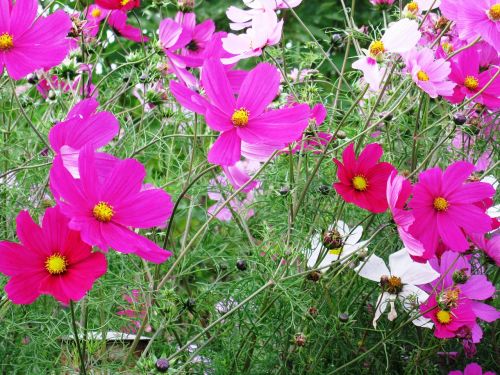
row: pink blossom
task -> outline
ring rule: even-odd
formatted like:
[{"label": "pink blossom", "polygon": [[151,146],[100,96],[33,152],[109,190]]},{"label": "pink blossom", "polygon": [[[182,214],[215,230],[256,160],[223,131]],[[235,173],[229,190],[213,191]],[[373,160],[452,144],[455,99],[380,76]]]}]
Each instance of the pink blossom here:
[{"label": "pink blossom", "polygon": [[[491,67],[485,70],[481,69],[480,64],[481,59],[480,52],[478,48],[471,47],[461,52],[451,59],[451,65],[452,71],[449,78],[457,84],[452,95],[446,98],[452,103],[455,104],[461,103],[465,98],[469,98],[474,96],[487,85],[500,68],[496,67]],[[500,108],[500,77],[497,77],[481,94],[473,100],[484,105],[492,109]]]},{"label": "pink blossom", "polygon": [[460,37],[465,40],[472,40],[480,37],[500,53],[500,3],[496,0],[441,0],[440,10],[447,19],[454,21],[458,30]]},{"label": "pink blossom", "polygon": [[234,57],[224,58],[221,61],[226,64],[231,64],[243,59],[261,55],[264,47],[276,45],[280,41],[283,27],[283,20],[279,21],[276,15],[273,11],[268,10],[255,16],[252,20],[251,27],[247,29],[245,33],[237,35],[231,33],[222,39],[223,48],[228,52],[234,55]]},{"label": "pink blossom", "polygon": [[146,42],[150,39],[143,35],[142,31],[138,28],[127,24],[127,14],[122,11],[112,11],[108,18],[108,22],[111,27],[117,32],[117,34],[129,40],[137,42]]},{"label": "pink blossom", "polygon": [[450,64],[449,62],[442,59],[435,59],[433,51],[427,48],[419,50],[413,49],[404,56],[408,73],[411,74],[413,81],[425,92],[432,98],[436,98],[439,96],[449,96],[453,94],[453,88],[457,85],[454,83],[449,81],[448,77],[451,71]]},{"label": "pink blossom", "polygon": [[67,36],[72,27],[71,19],[65,12],[60,10],[46,17],[37,17],[38,0],[17,0],[13,6],[11,0],[0,0],[0,57],[0,75],[3,74],[3,68],[5,67],[9,76],[17,81],[38,69],[49,68],[59,65],[69,52],[69,45]]},{"label": "pink blossom", "polygon": [[[130,294],[124,294],[123,299],[131,306],[127,309],[121,309],[117,311],[117,315],[125,316],[130,318],[130,323],[126,326],[121,328],[121,331],[125,333],[136,334],[139,329],[144,318],[147,312],[146,305],[144,299],[139,290],[133,289]],[[147,332],[151,332],[152,328],[148,323],[143,331]]]},{"label": "pink blossom", "polygon": [[10,278],[5,288],[6,293],[11,301],[16,304],[31,304],[42,294],[49,294],[63,304],[67,304],[71,301],[78,301],[91,289],[94,282],[106,272],[107,265],[105,256],[98,252],[92,252],[92,248],[81,240],[79,233],[67,227],[69,220],[61,213],[59,207],[46,209],[41,227],[36,224],[27,211],[21,211],[17,217],[17,235],[22,244],[4,241],[0,242],[0,271]]},{"label": "pink blossom", "polygon": [[287,0],[286,2],[282,0],[242,0],[250,9],[244,10],[234,6],[229,7],[226,12],[227,17],[231,20],[230,27],[233,30],[241,30],[250,26],[253,18],[267,11],[274,11],[280,9],[294,8],[301,4],[302,0]]},{"label": "pink blossom", "polygon": [[463,372],[458,370],[454,370],[449,372],[448,375],[495,375],[495,372],[488,371],[483,373],[482,367],[479,364],[475,363],[470,363],[465,367]]},{"label": "pink blossom", "polygon": [[335,189],[342,197],[346,202],[354,204],[373,213],[381,213],[388,209],[388,204],[385,195],[388,178],[394,168],[391,164],[379,161],[383,153],[382,147],[376,143],[367,145],[357,158],[354,151],[354,145],[352,142],[344,151],[342,155],[342,163],[337,159],[332,159],[337,165],[337,176],[340,181],[334,184]]},{"label": "pink blossom", "polygon": [[370,0],[370,4],[371,3],[376,6],[384,7],[393,5],[395,1],[396,0]]},{"label": "pink blossom", "polygon": [[413,257],[419,257],[423,255],[425,251],[421,242],[414,238],[409,231],[409,228],[413,223],[415,219],[411,211],[403,209],[407,201],[411,194],[412,188],[410,181],[397,174],[397,171],[393,171],[389,177],[387,184],[386,194],[389,208],[390,209],[400,237],[408,252]]},{"label": "pink blossom", "polygon": [[99,171],[100,166],[96,161],[96,156],[92,146],[86,145],[80,152],[78,163],[79,179],[75,179],[66,169],[62,163],[61,157],[56,158],[50,173],[50,185],[57,201],[60,205],[63,213],[70,218],[69,228],[80,231],[84,241],[107,252],[110,247],[122,253],[133,253],[145,259],[155,263],[162,263],[172,254],[162,249],[152,241],[139,235],[129,228],[149,228],[162,225],[171,215],[173,206],[170,196],[161,189],[143,189],[143,180],[146,174],[143,166],[133,159],[115,160],[107,171]]},{"label": "pink blossom", "polygon": [[105,9],[115,10],[126,11],[130,10],[134,8],[140,7],[140,0],[96,0],[96,4],[101,7]]},{"label": "pink blossom", "polygon": [[221,134],[209,151],[208,159],[210,163],[226,166],[235,164],[241,158],[241,145],[242,141],[252,144],[275,144],[277,149],[295,140],[299,137],[308,124],[309,110],[308,105],[304,104],[277,110],[266,110],[278,92],[279,88],[279,72],[273,65],[262,63],[248,73],[242,84],[236,100],[223,65],[217,60],[209,59],[204,65],[203,69],[202,84],[210,100],[203,103],[206,107],[205,115],[208,126]]},{"label": "pink blossom", "polygon": [[420,173],[418,183],[414,185],[413,197],[408,204],[413,210],[415,220],[409,229],[411,234],[423,244],[425,249],[423,259],[429,259],[435,254],[440,241],[451,250],[462,252],[467,250],[469,246],[466,235],[475,233],[482,234],[491,230],[491,220],[485,212],[486,208],[482,201],[493,196],[495,191],[490,184],[479,182],[465,182],[474,169],[474,164],[460,161],[452,164],[444,172],[438,167]]},{"label": "pink blossom", "polygon": [[[245,197],[242,201],[238,196],[234,198],[228,203],[231,208],[230,210],[227,205],[220,210],[216,215],[216,218],[222,221],[228,222],[232,220],[233,216],[231,209],[243,217],[244,219],[248,219],[254,215],[254,210],[247,207],[254,201],[254,195],[252,191],[248,191],[248,193],[245,193]],[[222,194],[222,189],[228,186],[228,179],[222,176],[218,176],[217,178],[210,181],[208,195],[210,199],[216,201],[216,203],[208,208],[208,214],[213,215],[221,206],[230,195],[230,193]]]}]

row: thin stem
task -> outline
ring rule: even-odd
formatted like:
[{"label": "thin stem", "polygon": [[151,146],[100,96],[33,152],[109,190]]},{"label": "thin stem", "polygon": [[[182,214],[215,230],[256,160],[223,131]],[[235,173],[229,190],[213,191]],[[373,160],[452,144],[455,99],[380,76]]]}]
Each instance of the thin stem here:
[{"label": "thin stem", "polygon": [[83,375],[86,375],[86,372],[84,356],[81,345],[78,333],[78,330],[76,322],[74,307],[74,303],[71,299],[70,302],[70,308],[72,324],[73,333],[75,340],[79,357],[79,364],[80,370]]}]

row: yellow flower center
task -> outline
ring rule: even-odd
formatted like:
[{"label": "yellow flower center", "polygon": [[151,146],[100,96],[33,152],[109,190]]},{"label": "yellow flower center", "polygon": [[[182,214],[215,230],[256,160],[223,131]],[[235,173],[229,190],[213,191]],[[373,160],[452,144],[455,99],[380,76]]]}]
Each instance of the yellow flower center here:
[{"label": "yellow flower center", "polygon": [[239,127],[244,127],[248,124],[250,112],[244,108],[240,108],[240,109],[234,111],[233,116],[232,114],[231,120],[234,126]]},{"label": "yellow flower center", "polygon": [[341,254],[343,249],[343,247],[339,247],[341,248],[331,249],[329,250],[328,253],[333,255],[337,255],[337,256]]},{"label": "yellow flower center", "polygon": [[443,50],[448,54],[454,51],[454,48],[452,44],[448,42],[444,42],[442,45]]},{"label": "yellow flower center", "polygon": [[439,310],[436,315],[436,317],[439,323],[443,324],[447,324],[451,322],[452,318],[451,312],[443,310]]},{"label": "yellow flower center", "polygon": [[429,79],[429,78],[428,74],[421,70],[417,73],[417,76],[418,80],[423,81],[428,81]]},{"label": "yellow flower center", "polygon": [[396,295],[402,291],[403,287],[403,285],[400,277],[383,275],[381,278],[380,283],[383,289],[388,293]]},{"label": "yellow flower center", "polygon": [[448,201],[444,198],[442,197],[438,197],[434,199],[433,203],[434,209],[440,212],[445,211],[448,209],[449,205]]},{"label": "yellow flower center", "polygon": [[91,13],[92,17],[96,18],[100,16],[101,16],[101,10],[98,8],[94,8]]},{"label": "yellow flower center", "polygon": [[121,0],[121,2],[120,2],[122,6],[124,6],[128,4],[131,0]]},{"label": "yellow flower center", "polygon": [[371,55],[376,57],[377,56],[382,53],[385,52],[385,48],[383,42],[379,40],[372,42],[369,47],[369,51]]},{"label": "yellow flower center", "polygon": [[101,222],[106,222],[104,223],[111,221],[112,218],[114,214],[113,207],[108,204],[109,203],[103,202],[102,201],[100,202],[94,206],[93,211],[93,215],[97,220]]},{"label": "yellow flower center", "polygon": [[359,176],[355,176],[352,180],[352,183],[355,190],[360,191],[366,191],[368,187],[368,183],[365,177],[360,175],[357,175]]},{"label": "yellow flower center", "polygon": [[7,33],[4,33],[0,35],[0,51],[5,51],[9,50],[14,46],[13,41],[13,36]]},{"label": "yellow flower center", "polygon": [[499,21],[500,19],[500,4],[496,4],[492,6],[491,7],[488,13],[490,19],[494,21]]},{"label": "yellow flower center", "polygon": [[477,89],[479,85],[478,79],[473,76],[468,76],[465,78],[464,85],[465,87],[473,91]]},{"label": "yellow flower center", "polygon": [[413,1],[411,2],[407,5],[408,12],[409,11],[413,13],[417,12],[419,8],[417,3]]},{"label": "yellow flower center", "polygon": [[55,253],[46,259],[45,263],[45,267],[48,272],[52,275],[59,275],[63,273],[67,270],[68,263],[66,257],[62,255],[59,253]]}]

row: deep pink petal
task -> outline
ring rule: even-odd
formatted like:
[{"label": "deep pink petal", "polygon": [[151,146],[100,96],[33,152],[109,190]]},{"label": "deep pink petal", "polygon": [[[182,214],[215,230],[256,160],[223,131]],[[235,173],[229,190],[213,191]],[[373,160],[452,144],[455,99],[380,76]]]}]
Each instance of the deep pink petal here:
[{"label": "deep pink petal", "polygon": [[22,35],[22,33],[30,27],[36,16],[38,5],[38,0],[17,0],[14,5],[12,9],[10,24],[10,31],[18,35]]},{"label": "deep pink petal", "polygon": [[48,255],[50,255],[52,250],[39,225],[35,223],[28,212],[29,211],[20,211],[16,219],[17,231],[17,235],[22,244],[34,253],[35,253],[42,257]]},{"label": "deep pink petal", "polygon": [[489,281],[485,275],[472,275],[466,283],[460,286],[460,289],[464,295],[466,295],[469,299],[482,300],[490,298],[494,294],[496,290],[493,284]]},{"label": "deep pink petal", "polygon": [[142,183],[145,177],[146,173],[144,166],[134,159],[126,159],[117,163],[117,164],[109,176],[107,182],[101,187],[100,194],[100,199],[105,202],[107,202],[113,206],[118,206],[123,201],[138,193],[141,189]]},{"label": "deep pink petal", "polygon": [[461,252],[466,251],[469,247],[468,241],[459,227],[455,222],[451,216],[446,214],[437,214],[437,224],[438,232],[440,236],[443,241],[450,249]]},{"label": "deep pink petal", "polygon": [[234,130],[227,131],[222,133],[212,146],[208,154],[207,158],[210,163],[225,166],[233,165],[240,160],[241,156],[241,140],[238,135],[235,128]]},{"label": "deep pink petal", "polygon": [[478,317],[482,320],[489,322],[493,322],[498,319],[500,318],[500,314],[496,308],[492,306],[485,304],[481,302],[475,302],[475,300],[472,304],[472,308],[477,317]]},{"label": "deep pink petal", "polygon": [[211,101],[223,112],[227,115],[231,116],[236,108],[236,102],[228,79],[224,67],[220,61],[213,59],[208,59],[203,66],[201,83]]},{"label": "deep pink petal", "polygon": [[0,244],[0,272],[8,276],[12,276],[27,273],[35,273],[44,270],[44,257],[19,244],[6,241],[2,241]]},{"label": "deep pink petal", "polygon": [[240,89],[236,105],[237,108],[244,108],[250,112],[250,119],[256,118],[263,112],[276,96],[278,92],[280,81],[280,75],[277,68],[267,63],[261,63],[248,73]]},{"label": "deep pink petal", "polygon": [[474,165],[470,163],[462,161],[459,161],[452,164],[444,171],[442,179],[443,183],[442,187],[445,192],[450,193],[460,187],[463,183],[470,175],[474,170]]},{"label": "deep pink petal", "polygon": [[22,274],[11,277],[11,278],[5,287],[5,291],[11,301],[15,304],[31,304],[36,300],[41,293],[39,289],[40,284],[46,276],[46,270],[38,273]]}]

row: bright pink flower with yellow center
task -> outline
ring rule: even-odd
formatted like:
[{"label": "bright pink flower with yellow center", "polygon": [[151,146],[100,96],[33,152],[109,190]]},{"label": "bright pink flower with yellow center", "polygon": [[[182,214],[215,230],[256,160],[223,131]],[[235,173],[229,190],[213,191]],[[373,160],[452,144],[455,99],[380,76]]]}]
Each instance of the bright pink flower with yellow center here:
[{"label": "bright pink flower with yellow center", "polygon": [[67,36],[72,26],[70,18],[64,11],[60,10],[46,17],[41,17],[36,20],[38,4],[37,0],[17,0],[13,6],[11,0],[0,0],[0,76],[3,72],[4,65],[11,78],[18,80],[39,69],[53,67],[60,64],[69,52],[69,45]]},{"label": "bright pink flower with yellow center", "polygon": [[247,74],[242,83],[236,99],[226,71],[221,62],[212,58],[206,61],[203,67],[202,84],[210,102],[200,102],[199,105],[206,107],[205,115],[208,126],[221,134],[209,151],[208,162],[225,166],[234,164],[241,159],[241,146],[242,142],[259,145],[264,144],[276,145],[276,149],[281,149],[285,144],[297,141],[308,124],[310,110],[308,104],[301,104],[276,110],[266,110],[278,93],[280,81],[280,74],[274,66],[266,63],[261,63]]},{"label": "bright pink flower with yellow center", "polygon": [[337,176],[340,181],[334,184],[335,189],[342,197],[346,202],[352,203],[362,208],[374,213],[381,213],[388,209],[388,204],[386,198],[386,187],[389,176],[395,168],[391,164],[384,162],[378,162],[383,153],[382,147],[378,144],[374,143],[366,146],[357,159],[354,150],[354,144],[350,144],[344,151],[342,155],[342,163],[337,159],[332,160],[338,165]]},{"label": "bright pink flower with yellow center", "polygon": [[134,8],[140,7],[140,0],[96,0],[95,3],[99,6],[105,9],[114,10],[128,11]]},{"label": "bright pink flower with yellow center", "polygon": [[64,166],[58,156],[54,161],[54,165],[50,173],[51,188],[64,214],[70,218],[69,228],[80,231],[84,241],[105,251],[111,248],[123,253],[133,253],[149,261],[156,263],[162,263],[171,255],[170,251],[165,251],[152,241],[138,234],[129,228],[148,228],[165,225],[166,220],[171,216],[173,206],[169,195],[161,189],[144,189],[143,182],[145,175],[145,169],[140,163],[132,159],[117,160],[110,166],[109,170],[101,171],[100,166],[96,161],[96,156],[91,145],[86,145],[80,152],[78,163],[79,179],[75,179]]},{"label": "bright pink flower with yellow center", "polygon": [[442,0],[440,7],[441,11],[446,18],[454,22],[461,39],[473,41],[472,40],[480,37],[500,53],[500,0]]},{"label": "bright pink flower with yellow center", "polygon": [[433,257],[441,240],[450,250],[462,252],[470,248],[466,235],[475,233],[482,234],[491,230],[491,219],[485,212],[486,208],[482,201],[495,195],[495,190],[490,184],[479,182],[465,182],[474,170],[474,164],[460,161],[449,166],[444,172],[438,167],[420,173],[418,183],[414,185],[413,196],[408,205],[413,209],[415,221],[409,229],[410,233],[422,243],[425,249],[422,259],[429,259]]},{"label": "bright pink flower with yellow center", "polygon": [[71,301],[80,300],[92,287],[94,281],[106,272],[107,264],[104,254],[97,252],[92,252],[91,246],[82,241],[79,233],[68,227],[69,220],[60,211],[59,207],[46,209],[41,227],[35,224],[27,211],[21,211],[17,218],[17,234],[21,244],[4,241],[0,242],[0,271],[11,278],[4,288],[10,300],[16,304],[29,304],[33,302],[42,294],[49,294],[62,303],[67,304]]}]

